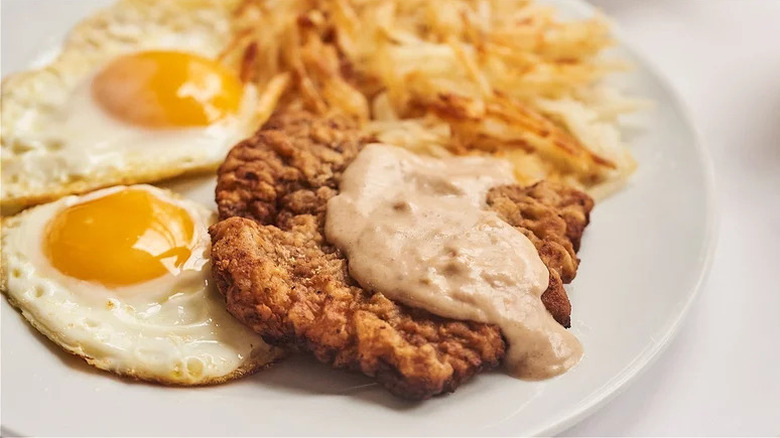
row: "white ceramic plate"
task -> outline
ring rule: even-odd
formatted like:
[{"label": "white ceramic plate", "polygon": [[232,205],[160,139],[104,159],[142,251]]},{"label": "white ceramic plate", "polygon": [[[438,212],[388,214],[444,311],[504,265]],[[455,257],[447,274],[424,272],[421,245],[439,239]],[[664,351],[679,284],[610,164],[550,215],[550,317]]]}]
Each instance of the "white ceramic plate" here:
[{"label": "white ceramic plate", "polygon": [[[573,330],[583,342],[587,355],[575,369],[556,379],[535,383],[516,380],[498,372],[479,376],[453,394],[420,403],[399,401],[362,376],[336,371],[302,358],[291,359],[249,378],[223,386],[193,389],[170,388],[124,381],[91,369],[81,361],[62,352],[35,331],[2,299],[2,422],[5,433],[31,435],[428,435],[513,435],[554,434],[584,417],[620,390],[656,357],[668,343],[690,307],[707,270],[713,249],[714,208],[708,159],[676,97],[663,80],[633,54],[623,49],[639,68],[628,84],[635,93],[655,100],[656,108],[644,116],[644,130],[626,133],[641,166],[626,189],[596,206],[583,241],[579,276],[568,289],[573,303]],[[25,68],[52,49],[78,18],[111,0],[3,0],[2,45],[3,74]],[[169,185],[213,206],[213,180],[178,181]],[[557,0],[564,12],[576,16],[592,12],[588,5],[576,0]]]}]

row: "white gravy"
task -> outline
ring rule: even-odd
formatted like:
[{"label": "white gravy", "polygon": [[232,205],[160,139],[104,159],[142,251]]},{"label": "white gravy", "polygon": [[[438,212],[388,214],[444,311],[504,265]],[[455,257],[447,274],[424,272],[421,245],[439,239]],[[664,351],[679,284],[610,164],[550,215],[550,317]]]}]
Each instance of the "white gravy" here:
[{"label": "white gravy", "polygon": [[506,361],[510,373],[520,378],[541,379],[561,374],[578,362],[582,355],[582,347],[578,340],[554,320],[541,301],[541,296],[548,286],[549,273],[530,240],[486,207],[486,193],[491,187],[515,183],[510,164],[504,160],[482,157],[462,157],[439,159],[417,156],[401,148],[379,144],[367,145],[344,173],[339,195],[328,202],[325,232],[327,238],[348,257],[350,275],[364,288],[382,293],[389,298],[443,317],[497,324],[509,344]]}]

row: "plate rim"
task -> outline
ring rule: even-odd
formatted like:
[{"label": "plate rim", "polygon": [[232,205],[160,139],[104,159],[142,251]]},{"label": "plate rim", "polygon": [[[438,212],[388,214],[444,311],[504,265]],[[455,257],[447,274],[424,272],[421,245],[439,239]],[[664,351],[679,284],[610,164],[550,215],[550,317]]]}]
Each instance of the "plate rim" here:
[{"label": "plate rim", "polygon": [[[658,80],[659,84],[674,106],[678,108],[684,126],[690,129],[693,139],[692,145],[703,173],[703,186],[705,194],[705,232],[701,251],[698,257],[697,275],[686,300],[673,321],[666,329],[664,335],[653,345],[645,350],[627,367],[599,392],[577,408],[530,433],[533,436],[545,436],[558,435],[594,414],[625,391],[659,359],[677,336],[692,306],[696,302],[708,280],[716,253],[720,224],[720,211],[716,191],[714,164],[711,154],[704,145],[703,136],[686,101],[682,98],[665,73],[655,66],[644,53],[627,40],[626,33],[618,22],[610,19],[611,30],[621,49],[632,56],[641,69]],[[601,12],[601,9],[584,0],[562,0],[571,3],[572,8],[584,13]]]}]

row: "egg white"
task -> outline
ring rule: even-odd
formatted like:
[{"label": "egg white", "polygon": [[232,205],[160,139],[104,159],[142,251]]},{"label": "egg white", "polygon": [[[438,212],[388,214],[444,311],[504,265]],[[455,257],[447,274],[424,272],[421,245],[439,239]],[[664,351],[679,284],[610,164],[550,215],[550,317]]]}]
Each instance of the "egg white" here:
[{"label": "egg white", "polygon": [[210,239],[206,228],[213,220],[213,213],[191,201],[179,199],[167,191],[146,185],[131,186],[148,191],[157,197],[185,209],[195,223],[191,257],[184,263],[180,275],[166,274],[154,280],[119,288],[108,288],[100,284],[76,279],[63,274],[50,264],[43,251],[46,226],[53,217],[65,208],[121,190],[126,187],[115,187],[80,196],[70,196],[51,203],[35,207],[4,221],[2,231],[2,290],[32,325],[64,349],[85,359],[97,368],[140,379],[172,384],[195,385],[223,382],[257,370],[280,357],[281,351],[265,344],[259,336],[233,318],[224,308],[224,301],[210,280],[209,263]]},{"label": "egg white", "polygon": [[150,182],[182,174],[214,169],[222,160],[230,147],[254,129],[258,90],[252,85],[246,84],[239,113],[206,127],[159,130],[134,126],[112,118],[93,101],[90,90],[91,79],[105,66],[120,56],[150,50],[176,50],[214,59],[229,45],[232,37],[231,16],[237,0],[124,0],[79,24],[73,29],[56,59],[43,68],[19,73],[4,79],[2,89],[2,117],[0,197],[3,214],[10,214],[26,206],[111,185]]}]

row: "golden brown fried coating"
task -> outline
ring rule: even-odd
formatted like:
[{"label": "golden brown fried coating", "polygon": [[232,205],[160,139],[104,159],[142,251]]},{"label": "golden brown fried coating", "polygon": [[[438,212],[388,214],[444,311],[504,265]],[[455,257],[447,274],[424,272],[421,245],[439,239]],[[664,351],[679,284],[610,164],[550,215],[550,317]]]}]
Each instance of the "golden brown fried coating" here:
[{"label": "golden brown fried coating", "polygon": [[[235,146],[220,169],[216,194],[221,221],[211,227],[213,274],[220,291],[226,296],[229,311],[264,337],[271,344],[291,346],[313,354],[319,360],[337,367],[360,371],[372,377],[397,396],[419,400],[454,389],[480,370],[495,367],[504,356],[506,345],[497,326],[473,322],[450,320],[396,303],[379,294],[363,290],[348,274],[347,259],[324,238],[326,202],[338,193],[339,176],[367,141],[349,120],[336,117],[322,118],[300,111],[288,111],[275,115],[256,135]],[[578,261],[574,252],[593,203],[583,193],[544,183],[528,188],[509,186],[492,189],[487,200],[503,218],[531,237],[551,273],[551,282],[542,299],[557,321],[568,326],[570,306],[561,282],[573,279]]]},{"label": "golden brown fried coating", "polygon": [[543,181],[528,187],[521,187],[516,185],[496,187],[488,192],[487,203],[502,219],[522,232],[535,246],[550,273],[549,285],[542,297],[544,305],[557,321],[565,327],[570,327],[571,305],[563,285],[569,283],[574,279],[579,263],[576,253],[579,247],[582,234],[589,221],[589,214],[594,204],[592,199],[586,194],[578,190],[555,183]]}]

